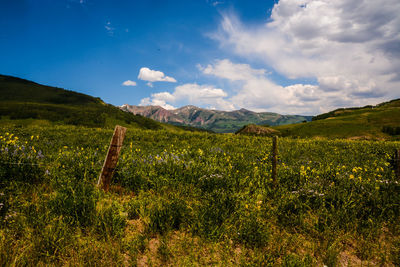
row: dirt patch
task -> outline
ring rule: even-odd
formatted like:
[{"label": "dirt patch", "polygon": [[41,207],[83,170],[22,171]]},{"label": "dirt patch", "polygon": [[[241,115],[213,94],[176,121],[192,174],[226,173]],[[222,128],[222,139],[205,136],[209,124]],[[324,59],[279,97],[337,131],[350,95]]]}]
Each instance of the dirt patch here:
[{"label": "dirt patch", "polygon": [[348,140],[371,140],[374,139],[369,136],[352,136],[354,137],[349,137]]}]

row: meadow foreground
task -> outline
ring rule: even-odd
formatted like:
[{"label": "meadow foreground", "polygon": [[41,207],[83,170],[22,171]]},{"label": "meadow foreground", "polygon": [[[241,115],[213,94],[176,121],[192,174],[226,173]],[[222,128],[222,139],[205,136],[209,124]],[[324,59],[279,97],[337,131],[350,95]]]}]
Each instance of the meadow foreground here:
[{"label": "meadow foreground", "polygon": [[53,126],[49,127],[1,128],[0,136],[0,265],[90,265],[110,266],[133,265],[156,265],[191,266],[195,265],[294,266],[380,265],[395,266],[400,264],[400,181],[396,180],[393,168],[393,151],[400,148],[400,142],[350,141],[346,140],[316,140],[279,138],[278,182],[275,186],[271,178],[271,138],[202,133],[194,133],[129,129],[110,191],[105,192],[95,187],[113,131],[69,126]]}]

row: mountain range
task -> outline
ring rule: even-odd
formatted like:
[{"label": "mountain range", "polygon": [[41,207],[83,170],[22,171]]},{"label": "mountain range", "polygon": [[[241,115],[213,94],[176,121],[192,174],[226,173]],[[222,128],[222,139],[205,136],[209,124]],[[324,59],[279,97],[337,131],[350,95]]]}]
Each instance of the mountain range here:
[{"label": "mountain range", "polygon": [[135,106],[125,105],[118,107],[106,103],[99,98],[60,88],[43,85],[30,81],[10,76],[0,75],[0,126],[7,125],[23,126],[28,125],[72,125],[101,128],[112,128],[117,124],[132,128],[159,130],[188,131],[211,130],[217,132],[237,132],[243,134],[268,136],[275,135],[306,138],[312,137],[387,140],[400,140],[400,98],[373,106],[349,108],[343,108],[315,116],[283,115],[266,112],[258,113],[243,109],[232,111],[221,111],[204,109],[193,106],[187,106],[173,110],[167,110],[157,106]]},{"label": "mountain range", "polygon": [[124,104],[120,108],[125,111],[130,112],[136,115],[140,115],[158,121],[178,125],[184,125],[203,128],[209,130],[220,133],[226,133],[235,132],[247,124],[270,125],[272,126],[281,125],[311,121],[312,116],[292,115],[284,115],[268,112],[261,112],[259,113],[244,109],[232,111],[225,111],[206,109],[190,105],[172,110],[168,110],[158,106],[139,106]]}]

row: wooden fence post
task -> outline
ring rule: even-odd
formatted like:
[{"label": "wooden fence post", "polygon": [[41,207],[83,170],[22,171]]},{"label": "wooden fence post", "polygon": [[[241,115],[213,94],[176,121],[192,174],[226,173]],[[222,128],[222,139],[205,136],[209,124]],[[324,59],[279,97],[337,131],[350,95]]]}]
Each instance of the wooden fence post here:
[{"label": "wooden fence post", "polygon": [[273,137],[272,154],[272,177],[274,185],[278,184],[277,183],[277,167],[278,149],[278,137],[276,136]]},{"label": "wooden fence post", "polygon": [[119,156],[126,133],[127,128],[117,125],[115,128],[105,160],[98,180],[97,186],[101,187],[103,190],[108,191],[111,181],[111,179],[117,164]]}]

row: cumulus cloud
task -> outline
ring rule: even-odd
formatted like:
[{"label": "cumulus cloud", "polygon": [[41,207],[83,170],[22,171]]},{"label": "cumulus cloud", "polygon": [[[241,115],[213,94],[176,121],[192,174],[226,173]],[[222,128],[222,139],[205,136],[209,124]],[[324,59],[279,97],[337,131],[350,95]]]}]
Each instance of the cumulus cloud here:
[{"label": "cumulus cloud", "polygon": [[310,102],[321,100],[319,87],[315,85],[305,84],[297,84],[284,87],[275,83],[268,78],[268,72],[264,69],[254,69],[248,64],[240,64],[234,63],[227,59],[222,60],[217,60],[212,64],[210,64],[205,67],[199,67],[204,74],[210,75],[230,81],[237,92],[228,99],[229,103],[237,108],[242,107],[257,111],[273,111],[286,114],[303,113],[303,114],[316,113],[323,111],[319,107],[313,106]]},{"label": "cumulus cloud", "polygon": [[[304,99],[303,105],[307,104],[309,112],[314,112],[327,106],[337,107],[343,105],[361,105],[400,97],[400,17],[400,2],[396,0],[379,1],[327,0],[280,0],[272,9],[270,22],[257,26],[246,26],[238,18],[231,14],[224,15],[219,32],[212,36],[225,48],[231,48],[233,52],[248,59],[261,60],[268,67],[291,79],[302,78],[315,78],[319,84],[287,87],[267,84],[271,83],[259,69],[259,73],[248,73],[240,71],[243,65],[235,66],[239,73],[234,73],[225,66],[225,72],[220,75],[217,67],[223,66],[222,61],[211,68],[205,67],[203,73],[216,75],[222,78],[234,80],[242,79],[244,75],[250,75],[243,86],[257,98],[264,91],[277,101],[290,102],[287,98],[288,94],[294,99]],[[256,86],[256,82],[268,89],[249,90],[251,84]],[[247,101],[257,102],[259,100],[251,98]],[[312,97],[304,98],[305,94]]]},{"label": "cumulus cloud", "polygon": [[176,82],[176,80],[172,77],[166,76],[163,72],[154,70],[152,70],[146,67],[142,67],[139,72],[138,79],[139,79],[150,82],[150,83],[155,82]]},{"label": "cumulus cloud", "polygon": [[128,80],[124,82],[121,84],[124,86],[136,86],[136,82],[134,81]]},{"label": "cumulus cloud", "polygon": [[164,108],[169,110],[174,109],[175,109],[175,107],[169,104],[167,104],[165,100],[156,98],[155,96],[154,98],[152,94],[152,97],[144,98],[141,101],[139,105],[142,106],[146,106],[150,105],[155,106],[160,106]]},{"label": "cumulus cloud", "polygon": [[228,79],[233,81],[248,80],[257,77],[265,75],[266,70],[262,69],[252,69],[249,64],[235,64],[227,59],[222,60],[216,60],[215,64],[211,65],[211,64],[204,68],[201,66],[198,67],[206,74],[213,75],[218,77]]},{"label": "cumulus cloud", "polygon": [[200,106],[205,106],[205,105],[209,108],[226,110],[230,110],[234,109],[234,105],[225,99],[227,97],[227,93],[224,90],[207,85],[199,85],[195,83],[190,83],[182,85],[176,87],[173,93],[166,92],[156,93],[152,94],[150,98],[145,98],[141,100],[140,105],[158,105],[163,107],[167,109],[171,109],[175,108],[169,103],[176,103],[180,101],[183,101],[190,104]]}]

